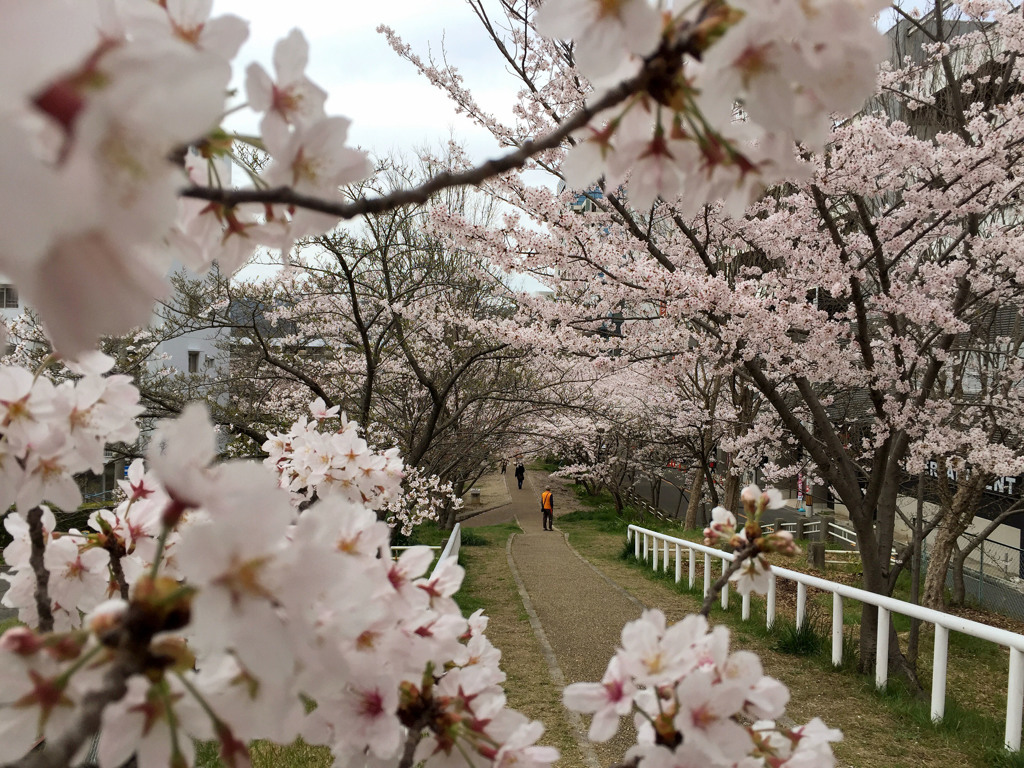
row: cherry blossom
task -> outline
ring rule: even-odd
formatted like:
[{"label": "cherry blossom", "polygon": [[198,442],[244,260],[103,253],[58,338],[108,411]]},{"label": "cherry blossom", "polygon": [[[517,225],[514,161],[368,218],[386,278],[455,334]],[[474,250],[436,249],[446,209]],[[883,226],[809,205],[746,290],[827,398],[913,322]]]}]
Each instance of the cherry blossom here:
[{"label": "cherry blossom", "polygon": [[[337,759],[389,764],[406,751],[425,765],[549,766],[558,751],[538,744],[544,727],[507,707],[499,661],[479,615],[463,619],[455,599],[464,572],[450,561],[429,572],[432,553],[420,548],[390,560],[388,524],[407,528],[455,504],[452,487],[401,460],[397,448],[377,448],[322,398],[288,429],[268,435],[266,464],[216,461],[222,445],[203,407],[193,404],[151,432],[146,462],[130,466],[121,503],[91,515],[88,528],[60,534],[46,502],[71,510],[82,500],[74,475],[103,467],[105,446],[137,438],[142,407],[132,382],[87,353],[103,337],[147,322],[174,258],[201,270],[217,259],[230,272],[261,243],[286,252],[305,236],[326,232],[358,206],[398,207],[401,195],[348,207],[349,186],[372,170],[366,154],[346,146],[350,122],[324,111],[326,95],[305,76],[309,45],[297,30],[276,45],[274,80],[257,64],[246,69],[246,106],[228,102],[236,56],[248,30],[243,18],[212,15],[212,0],[19,3],[1,0],[0,63],[8,76],[0,88],[0,268],[38,313],[57,356],[80,358],[60,384],[46,371],[0,365],[0,498],[14,542],[5,550],[10,586],[3,600],[34,628],[15,628],[0,639],[0,757],[15,762],[45,738],[44,757],[65,743],[80,748],[100,723],[99,764],[117,767],[135,754],[142,768],[192,763],[195,739],[216,739],[228,763],[244,758],[244,739],[268,737],[328,744]],[[551,79],[526,90],[511,127],[480,111],[453,74],[428,74],[512,151],[499,177],[490,165],[462,177],[531,212],[492,228],[458,225],[456,212],[436,212],[435,225],[454,251],[481,253],[492,269],[530,269],[564,286],[566,302],[523,298],[513,318],[487,319],[486,331],[505,335],[497,350],[543,344],[593,361],[593,371],[613,374],[641,349],[668,358],[642,369],[648,380],[665,382],[701,358],[741,367],[769,393],[781,359],[799,379],[878,388],[877,428],[866,444],[936,440],[960,458],[942,410],[906,409],[904,361],[929,371],[931,362],[908,343],[879,344],[866,368],[848,366],[851,337],[832,331],[805,299],[808,284],[851,297],[859,287],[829,226],[820,226],[821,196],[877,199],[896,192],[905,205],[869,228],[853,250],[925,251],[959,237],[945,225],[920,236],[908,218],[972,215],[1011,200],[1018,173],[1002,164],[1017,135],[1013,102],[995,119],[970,111],[959,132],[926,145],[870,120],[831,129],[831,111],[853,111],[873,92],[880,38],[869,18],[874,4],[831,2],[718,3],[665,11],[644,0],[549,0],[512,44],[533,44],[533,26],[574,46],[539,41],[529,64]],[[747,655],[728,652],[728,633],[696,615],[671,626],[658,611],[627,625],[603,682],[570,687],[565,702],[593,715],[592,736],[608,739],[623,716],[634,711],[639,741],[629,755],[650,765],[830,763],[835,734],[817,720],[796,729],[748,719],[780,716],[786,693]],[[937,327],[944,339],[968,331],[953,296],[966,278],[998,296],[995,278],[940,259],[880,281],[872,313],[906,312],[894,326]],[[530,161],[557,170],[567,136],[581,128],[588,139],[568,156],[569,177],[586,188],[600,176],[629,194],[608,226],[579,223],[556,192],[521,185],[514,169]],[[760,531],[758,517],[782,499],[754,488],[743,491],[747,525],[718,512],[709,535],[737,547],[739,587],[758,588],[768,572],[760,553],[793,551],[792,538]],[[667,221],[681,227],[700,209],[735,278],[727,284],[692,235],[655,243]],[[630,306],[648,315],[655,333],[617,350],[593,326]],[[972,234],[972,260],[997,260],[1000,276],[1021,273],[1011,232],[990,235]],[[267,150],[270,165],[238,164],[253,188],[231,190],[217,163],[238,160],[236,140]],[[634,456],[625,438],[616,456],[586,456],[578,471],[621,483]],[[423,323],[427,331],[413,342],[448,363],[470,336],[449,337],[443,323]],[[258,113],[260,136],[234,137],[220,123],[236,107]],[[742,215],[768,183],[803,178],[811,184],[760,202],[756,215]],[[1016,466],[1013,452],[975,449],[971,461],[1003,469]],[[750,243],[793,271],[740,264]],[[825,135],[835,144],[828,163],[798,154],[794,141],[819,148]],[[390,301],[392,318],[437,317],[437,310]],[[584,110],[558,130],[568,111],[590,98],[601,110],[588,129]],[[771,430],[760,421],[734,440],[743,451]],[[631,229],[631,211],[650,207],[662,213]],[[1014,399],[992,391],[992,404],[1012,411]],[[928,182],[912,189],[896,185],[897,174]],[[698,334],[711,318],[718,332],[710,341]],[[1006,50],[1021,48],[1008,23]],[[794,394],[788,372],[779,402]],[[956,179],[934,191],[933,179]]]},{"label": "cherry blossom", "polygon": [[260,126],[261,134],[269,139],[272,144],[283,145],[289,125],[308,124],[323,116],[327,94],[304,75],[308,59],[308,44],[300,30],[293,30],[275,45],[274,62],[277,79],[276,84],[259,64],[251,64],[246,71],[246,90],[250,106],[256,111],[265,113]]},{"label": "cherry blossom", "polygon": [[595,0],[549,0],[535,18],[538,31],[552,37],[577,38],[579,45],[577,60],[580,68],[586,76],[599,79],[612,73],[618,68],[620,59],[629,54],[646,55],[655,48],[659,39],[661,19],[658,10],[646,0],[614,0],[610,2]]}]

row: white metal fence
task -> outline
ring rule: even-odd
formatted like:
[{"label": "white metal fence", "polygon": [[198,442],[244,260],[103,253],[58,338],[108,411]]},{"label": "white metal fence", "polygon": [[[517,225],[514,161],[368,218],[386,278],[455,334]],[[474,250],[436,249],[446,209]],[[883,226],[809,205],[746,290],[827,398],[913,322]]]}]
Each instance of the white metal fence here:
[{"label": "white metal fence", "polygon": [[[440,552],[431,569],[432,576],[441,562],[451,557],[458,558],[461,545],[461,523],[456,523],[447,541],[443,548],[439,546],[429,546],[430,549]],[[392,546],[390,549],[392,558],[398,557],[396,553],[412,548],[411,546]]]},{"label": "white metal fence", "polygon": [[437,560],[432,571],[432,574],[443,561],[449,558],[458,558],[461,545],[461,524],[456,522],[445,546]]},{"label": "white metal fence", "polygon": [[[842,664],[843,640],[843,597],[878,607],[875,684],[883,689],[887,683],[890,613],[897,613],[932,624],[935,628],[931,704],[931,719],[938,722],[944,717],[949,630],[954,630],[970,636],[992,642],[1009,649],[1009,673],[1004,740],[1006,747],[1017,752],[1021,746],[1022,717],[1024,713],[1024,635],[1019,634],[856,588],[787,569],[773,566],[767,596],[766,623],[769,628],[774,624],[776,611],[776,582],[780,578],[797,583],[796,625],[800,628],[806,619],[807,589],[811,587],[832,593],[832,664]],[[730,553],[630,524],[626,539],[633,542],[635,558],[651,562],[653,570],[669,570],[670,558],[674,555],[675,579],[678,584],[682,577],[683,550],[687,550],[689,587],[695,587],[696,557],[702,554],[704,558],[704,594],[708,595],[712,582],[712,558],[719,558],[723,572],[735,556]],[[742,599],[742,620],[750,619],[750,594]],[[721,592],[721,606],[727,610],[729,603],[729,590],[727,585]]]}]

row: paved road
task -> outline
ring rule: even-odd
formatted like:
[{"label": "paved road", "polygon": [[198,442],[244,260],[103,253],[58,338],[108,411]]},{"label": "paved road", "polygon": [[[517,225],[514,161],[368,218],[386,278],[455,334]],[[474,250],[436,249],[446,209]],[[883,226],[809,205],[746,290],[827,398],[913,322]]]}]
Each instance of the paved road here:
[{"label": "paved road", "polygon": [[[688,501],[688,493],[680,488],[684,483],[683,473],[670,469],[665,469],[666,480],[661,483],[661,490],[659,502],[660,509],[671,517],[685,517]],[[634,490],[637,494],[646,499],[652,499],[650,480],[642,478],[635,483]]]},{"label": "paved road", "polygon": [[[529,472],[521,492],[510,474],[506,479],[511,500],[505,507],[482,514],[465,522],[468,527],[516,520],[523,533],[512,534],[508,546],[509,569],[516,581],[535,634],[547,659],[553,685],[560,687],[573,682],[595,682],[601,680],[609,660],[619,645],[622,625],[641,616],[642,605],[619,587],[606,579],[574,550],[558,528],[558,517],[566,511],[564,501],[571,494],[557,481],[552,481],[555,498],[555,531],[543,531],[539,496],[549,481],[545,472]],[[606,744],[581,746],[588,767],[597,768],[620,762],[635,736],[624,728],[620,735]],[[587,726],[577,720],[574,728],[579,739]]]}]

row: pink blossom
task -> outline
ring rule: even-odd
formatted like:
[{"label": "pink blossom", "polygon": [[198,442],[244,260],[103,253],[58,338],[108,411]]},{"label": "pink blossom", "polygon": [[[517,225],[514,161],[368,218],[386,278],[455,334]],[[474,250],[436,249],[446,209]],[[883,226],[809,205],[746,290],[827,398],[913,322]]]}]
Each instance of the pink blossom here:
[{"label": "pink blossom", "polygon": [[563,693],[563,702],[567,708],[580,712],[594,714],[588,736],[592,741],[601,742],[609,740],[617,732],[620,718],[629,714],[632,709],[635,689],[630,676],[624,673],[617,654],[610,662],[601,683],[575,683],[568,686]]}]

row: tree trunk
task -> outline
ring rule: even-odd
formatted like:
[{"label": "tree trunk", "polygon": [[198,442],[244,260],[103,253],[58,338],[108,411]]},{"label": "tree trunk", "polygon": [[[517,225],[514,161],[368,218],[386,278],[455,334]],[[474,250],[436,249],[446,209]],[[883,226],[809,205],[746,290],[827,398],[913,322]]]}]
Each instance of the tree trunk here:
[{"label": "tree trunk", "polygon": [[682,504],[685,497],[683,488],[677,486],[678,496],[677,504],[673,516],[674,519],[678,520]]},{"label": "tree trunk", "polygon": [[730,472],[726,476],[723,494],[723,500],[722,505],[727,509],[735,513],[739,511],[740,497],[740,477],[735,475]]},{"label": "tree trunk", "polygon": [[699,468],[697,468],[690,490],[689,500],[684,527],[686,529],[693,529],[697,527],[697,517],[702,493],[704,478],[704,472]]},{"label": "tree trunk", "polygon": [[[911,583],[911,603],[920,604],[921,570],[921,562],[922,542],[924,537],[923,528],[924,493],[924,473],[919,471],[917,487],[917,502],[914,523]],[[921,620],[912,618],[907,650],[908,661],[916,666],[918,655]]]},{"label": "tree trunk", "polygon": [[958,546],[955,546],[956,556],[953,565],[953,580],[951,600],[951,604],[962,607],[965,604],[966,594],[963,569],[968,552],[960,550]]},{"label": "tree trunk", "polygon": [[945,606],[945,586],[949,564],[959,532],[953,525],[943,525],[938,528],[935,540],[930,549],[930,555],[924,585],[924,592],[922,596],[922,605],[941,611]]},{"label": "tree trunk", "polygon": [[[451,531],[454,527],[457,516],[457,511],[449,502],[441,511],[439,522],[440,526],[443,530]],[[465,481],[453,482],[453,494],[456,498],[460,498],[464,495],[466,487]]]},{"label": "tree trunk", "polygon": [[610,489],[613,500],[615,506],[616,514],[620,516],[622,515],[624,507],[622,500],[621,494],[618,488],[616,487]]},{"label": "tree trunk", "polygon": [[967,529],[973,520],[977,502],[989,476],[979,473],[960,483],[948,510],[943,510],[943,521],[939,528],[932,548],[927,570],[922,605],[941,611],[945,606],[945,585],[947,573],[956,542]]}]

